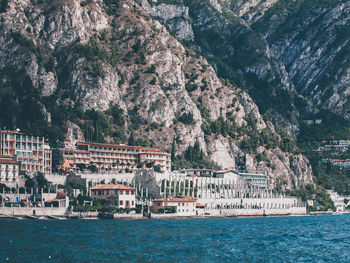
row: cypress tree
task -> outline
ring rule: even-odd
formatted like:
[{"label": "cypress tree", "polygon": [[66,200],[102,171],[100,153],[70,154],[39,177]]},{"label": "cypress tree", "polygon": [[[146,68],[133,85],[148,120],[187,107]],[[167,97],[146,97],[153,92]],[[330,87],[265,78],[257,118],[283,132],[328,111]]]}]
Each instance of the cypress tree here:
[{"label": "cypress tree", "polygon": [[171,151],[171,161],[173,162],[175,159],[175,136],[173,139]]}]

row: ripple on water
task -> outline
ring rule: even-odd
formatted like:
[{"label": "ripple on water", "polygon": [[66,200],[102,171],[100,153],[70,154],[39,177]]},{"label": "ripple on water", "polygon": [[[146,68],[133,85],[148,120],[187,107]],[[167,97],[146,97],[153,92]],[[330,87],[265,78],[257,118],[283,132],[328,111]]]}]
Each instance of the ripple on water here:
[{"label": "ripple on water", "polygon": [[335,216],[252,218],[229,218],[148,220],[136,221],[120,220],[42,221],[22,220],[18,221],[6,220],[0,220],[0,262],[221,262],[350,262],[350,235],[348,228],[350,221],[350,215]]}]

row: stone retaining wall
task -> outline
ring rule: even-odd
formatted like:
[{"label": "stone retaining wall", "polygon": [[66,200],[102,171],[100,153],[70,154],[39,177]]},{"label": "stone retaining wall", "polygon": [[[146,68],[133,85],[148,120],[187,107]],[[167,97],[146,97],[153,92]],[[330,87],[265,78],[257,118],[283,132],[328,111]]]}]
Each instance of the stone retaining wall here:
[{"label": "stone retaining wall", "polygon": [[[41,216],[62,216],[66,215],[67,211],[67,208],[43,207],[0,207],[0,214],[4,215],[8,215],[27,216],[25,215],[34,216],[32,215]],[[35,210],[35,215],[34,213]]]}]

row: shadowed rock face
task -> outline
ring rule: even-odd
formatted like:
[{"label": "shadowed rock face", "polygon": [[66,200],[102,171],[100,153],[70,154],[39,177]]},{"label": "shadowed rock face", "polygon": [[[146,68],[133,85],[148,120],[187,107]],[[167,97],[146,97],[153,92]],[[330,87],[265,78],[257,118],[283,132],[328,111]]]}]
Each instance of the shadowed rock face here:
[{"label": "shadowed rock face", "polygon": [[[290,91],[290,97],[302,96],[309,102],[307,110],[316,111],[320,109],[327,109],[350,120],[349,93],[349,42],[348,31],[350,26],[349,21],[350,3],[344,0],[336,1],[310,1],[304,0],[298,1],[276,0],[249,0],[223,1],[209,0],[207,1],[166,1],[179,8],[183,5],[189,9],[189,18],[183,14],[182,18],[191,24],[195,32],[195,43],[205,50],[201,35],[215,34],[217,39],[220,39],[220,45],[214,44],[208,55],[212,52],[223,59],[227,59],[232,68],[242,72],[251,74],[266,82],[276,90],[283,89]],[[251,56],[246,56],[244,61],[240,61],[240,55],[246,54]],[[234,64],[229,62],[230,58],[234,60]],[[163,17],[158,11],[157,17]],[[298,129],[295,127],[290,131]]]},{"label": "shadowed rock face", "polygon": [[[10,2],[7,11],[0,14],[0,69],[5,84],[14,77],[8,72],[17,71],[26,76],[36,95],[35,99],[45,114],[47,122],[54,122],[58,111],[78,108],[84,111],[92,110],[103,112],[116,105],[122,110],[125,120],[120,127],[130,136],[131,130],[136,138],[146,138],[155,142],[157,147],[170,149],[175,137],[177,153],[184,152],[188,146],[198,141],[201,148],[208,157],[223,168],[237,169],[237,163],[251,170],[261,170],[268,173],[272,186],[281,185],[285,188],[299,187],[312,182],[312,170],[306,158],[288,153],[279,149],[283,140],[272,123],[263,119],[258,107],[247,93],[223,79],[219,79],[213,67],[197,52],[200,48],[207,55],[211,51],[226,60],[240,59],[246,63],[235,68],[234,74],[254,74],[268,83],[278,79],[280,83],[272,88],[273,93],[290,80],[286,77],[279,77],[280,71],[287,74],[281,64],[273,60],[269,49],[271,44],[260,34],[251,29],[243,19],[232,25],[222,14],[224,7],[216,2],[194,1],[190,4],[176,1],[172,4],[149,5],[148,1],[118,1],[114,5],[100,1],[84,2],[76,1],[55,1],[51,4],[34,5],[28,0],[16,0]],[[186,47],[179,40],[196,41],[200,31],[205,33],[214,31],[222,43],[212,49],[199,46]],[[67,131],[66,138],[72,141],[84,138],[83,132],[79,129],[87,124],[80,119],[65,120]],[[257,139],[264,132],[280,143],[268,148],[266,143]],[[248,152],[241,144],[244,139],[258,144],[256,151]],[[236,54],[243,54],[260,59],[244,60]],[[48,111],[48,101],[52,101],[54,112]],[[137,127],[133,126],[132,116],[137,116]],[[109,142],[113,142],[113,136],[103,138]],[[177,34],[178,39],[170,33]],[[228,126],[232,128],[228,134]],[[192,9],[198,5],[198,10]],[[106,117],[113,120],[111,115]]]}]

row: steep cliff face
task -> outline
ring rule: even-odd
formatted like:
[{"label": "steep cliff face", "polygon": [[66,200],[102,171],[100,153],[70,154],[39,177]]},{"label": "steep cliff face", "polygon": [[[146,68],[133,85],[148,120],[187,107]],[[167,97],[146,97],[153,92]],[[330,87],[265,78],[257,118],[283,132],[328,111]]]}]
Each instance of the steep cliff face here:
[{"label": "steep cliff face", "polygon": [[297,3],[290,3],[281,0],[259,20],[252,27],[265,35],[270,48],[271,56],[283,63],[290,80],[296,91],[311,101],[319,108],[325,108],[349,119],[349,91],[348,87],[349,81],[349,23],[350,3],[347,1],[334,1],[330,2],[318,1],[311,2],[307,1],[300,1]]},{"label": "steep cliff face", "polygon": [[[254,40],[266,47],[260,49],[265,53],[266,62],[259,65],[249,64],[249,69],[259,80],[266,80],[266,73],[272,70],[272,76],[267,81],[270,85],[289,91],[293,104],[293,98],[300,96],[306,98],[307,111],[317,112],[317,109],[327,109],[349,120],[349,93],[348,89],[349,79],[349,37],[348,33],[349,27],[349,1],[298,1],[276,0],[256,0],[252,1],[242,0],[235,1],[208,1],[217,11],[227,17],[227,13],[236,19],[231,24],[237,23],[237,18],[244,21],[249,29],[262,37]],[[233,26],[236,28],[228,30],[234,34],[238,26]],[[271,82],[270,79],[277,80],[278,84]],[[229,52],[230,48],[225,47],[224,51]],[[243,40],[240,42],[253,46]],[[241,61],[235,61],[242,65]]]},{"label": "steep cliff face", "polygon": [[[230,1],[226,0],[188,1],[176,0],[178,1],[154,1],[152,9],[143,7],[153,16],[168,25],[167,19],[162,18],[164,8],[188,10],[189,15],[176,13],[186,24],[190,24],[194,34],[193,46],[201,51],[215,68],[220,76],[231,79],[240,86],[247,88],[250,94],[258,105],[262,113],[267,113],[287,130],[291,136],[295,136],[299,130],[298,118],[299,112],[317,113],[321,109],[328,110],[349,119],[348,87],[349,79],[348,54],[349,5],[348,1],[336,1],[330,2],[320,1],[254,0],[255,1],[241,0]],[[170,27],[173,33],[179,34]]]},{"label": "steep cliff face", "polygon": [[[286,152],[293,150],[292,142],[285,134],[263,119],[257,106],[248,94],[225,80],[219,79],[209,62],[192,49],[186,47],[169,33],[164,23],[183,40],[192,41],[199,27],[213,28],[210,17],[199,14],[190,19],[188,7],[179,5],[151,5],[147,2],[121,1],[54,1],[49,4],[26,0],[11,1],[6,11],[0,14],[0,71],[2,78],[3,100],[7,96],[14,101],[19,113],[27,108],[21,92],[26,91],[31,103],[49,124],[50,134],[59,134],[58,125],[66,125],[66,137],[73,142],[82,138],[117,142],[126,141],[126,137],[150,141],[160,148],[170,149],[175,138],[177,153],[183,152],[197,141],[210,159],[224,168],[244,168],[268,172],[272,185],[287,188],[298,187],[312,182],[311,169],[307,160],[301,155],[296,156]],[[268,65],[263,70],[253,63],[245,67],[246,72],[255,71],[269,79],[274,77]],[[227,30],[227,22],[218,11],[215,20],[223,25],[215,30]],[[254,34],[246,25],[242,24],[235,32],[245,34]],[[235,55],[240,49],[237,42],[230,52]],[[258,53],[266,57],[267,44]],[[24,81],[16,82],[16,74],[23,76]],[[12,82],[19,86],[11,93]],[[7,109],[6,116],[15,113]],[[21,125],[17,122],[11,125]]]},{"label": "steep cliff face", "polygon": [[[291,136],[295,136],[298,126],[297,118],[298,114],[295,109],[293,101],[297,94],[294,89],[284,66],[281,62],[272,57],[268,43],[265,38],[264,35],[252,29],[249,23],[239,16],[239,12],[236,9],[241,5],[234,5],[235,1],[195,1],[166,1],[157,6],[157,4],[153,4],[152,10],[159,10],[155,18],[161,17],[158,6],[168,6],[168,9],[188,8],[189,17],[183,16],[180,18],[191,24],[195,36],[194,41],[188,43],[192,48],[200,50],[205,56],[221,77],[228,79],[232,82],[248,90],[250,95],[258,105],[260,110],[263,114],[268,113],[272,119],[279,122],[288,131]],[[142,6],[152,15],[155,13],[143,4]],[[161,19],[163,23],[167,24],[167,20]],[[266,6],[272,6],[272,3],[266,3]]]},{"label": "steep cliff face", "polygon": [[276,4],[279,0],[240,0],[233,1],[227,0],[222,0],[224,1],[220,1],[221,5],[231,10],[240,17],[246,21],[249,25],[255,22],[261,18],[268,10]]}]

